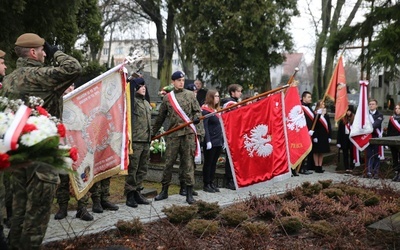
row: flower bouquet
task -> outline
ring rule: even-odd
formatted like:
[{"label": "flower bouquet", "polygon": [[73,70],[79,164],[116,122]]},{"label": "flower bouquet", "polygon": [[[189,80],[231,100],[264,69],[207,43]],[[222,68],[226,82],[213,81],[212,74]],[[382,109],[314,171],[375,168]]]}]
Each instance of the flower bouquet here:
[{"label": "flower bouquet", "polygon": [[11,166],[33,162],[44,162],[62,170],[71,171],[73,162],[77,160],[77,149],[66,145],[60,145],[60,139],[65,137],[66,130],[64,125],[57,118],[52,116],[42,107],[43,103],[42,99],[35,97],[29,97],[29,103],[27,107],[22,100],[11,100],[5,97],[0,97],[0,170],[6,170]]},{"label": "flower bouquet", "polygon": [[162,90],[158,92],[158,94],[160,97],[164,97],[167,93],[171,92],[174,88],[174,85],[170,84],[171,85],[168,85],[162,88]]},{"label": "flower bouquet", "polygon": [[164,139],[162,137],[160,140],[156,139],[157,140],[152,140],[150,146],[150,152],[154,154],[160,153],[163,154],[165,152],[166,148],[166,144]]}]

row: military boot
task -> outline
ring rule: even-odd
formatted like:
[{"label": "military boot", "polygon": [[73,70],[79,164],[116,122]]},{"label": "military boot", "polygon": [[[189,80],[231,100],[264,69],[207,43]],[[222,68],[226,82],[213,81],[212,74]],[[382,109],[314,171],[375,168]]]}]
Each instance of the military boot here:
[{"label": "military boot", "polygon": [[59,204],[59,209],[55,215],[54,218],[55,220],[59,220],[64,219],[67,215],[67,210],[68,204]]},{"label": "military boot", "polygon": [[136,190],[137,191],[133,191],[134,195],[134,198],[137,203],[138,204],[142,204],[146,205],[150,204],[150,201],[145,198],[141,193],[140,191]]},{"label": "military boot", "polygon": [[196,202],[193,197],[193,186],[186,186],[186,190],[187,194],[186,196],[186,200],[188,204],[192,204]]},{"label": "military boot", "polygon": [[183,196],[186,196],[186,187],[185,182],[180,182],[180,189],[179,194]]},{"label": "military boot", "polygon": [[102,200],[101,203],[102,208],[105,210],[117,211],[119,208],[118,206],[112,203],[107,200]]},{"label": "military boot", "polygon": [[135,191],[131,191],[127,193],[127,197],[126,204],[127,206],[135,208],[138,207],[138,204],[135,199],[134,192]]},{"label": "military boot", "polygon": [[92,210],[93,213],[103,213],[103,208],[102,206],[99,198],[94,198],[96,199],[92,199],[93,203]]},{"label": "military boot", "polygon": [[165,185],[162,186],[162,191],[154,198],[156,201],[163,200],[168,198],[168,190],[169,186]]},{"label": "military boot", "polygon": [[76,214],[76,218],[78,218],[85,221],[92,221],[94,219],[92,215],[87,211],[86,207],[84,207],[79,209],[78,209]]}]

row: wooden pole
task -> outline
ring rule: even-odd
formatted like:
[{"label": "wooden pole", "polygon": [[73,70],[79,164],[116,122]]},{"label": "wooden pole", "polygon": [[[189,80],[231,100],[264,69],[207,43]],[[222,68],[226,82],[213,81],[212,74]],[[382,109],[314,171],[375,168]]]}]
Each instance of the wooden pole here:
[{"label": "wooden pole", "polygon": [[[293,81],[296,74],[296,73],[300,70],[296,67],[294,72],[290,78],[287,84],[269,91],[264,92],[260,94],[247,99],[229,106],[229,107],[224,108],[212,113],[210,113],[204,116],[199,117],[198,120],[200,121],[212,116],[216,115],[218,113],[224,112],[249,102],[271,94],[285,89],[288,88]],[[177,131],[193,123],[193,121],[192,121],[185,123],[171,129],[163,133],[152,138],[152,140],[159,139],[159,138],[167,135]]]}]

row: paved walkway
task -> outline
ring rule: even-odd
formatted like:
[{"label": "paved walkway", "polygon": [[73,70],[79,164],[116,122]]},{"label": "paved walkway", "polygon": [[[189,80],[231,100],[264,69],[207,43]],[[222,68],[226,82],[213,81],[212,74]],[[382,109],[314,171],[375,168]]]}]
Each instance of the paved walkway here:
[{"label": "paved walkway", "polygon": [[[69,211],[67,218],[59,221],[53,219],[54,213],[51,217],[45,238],[43,243],[65,239],[70,239],[75,237],[114,229],[117,221],[122,220],[128,221],[134,218],[139,217],[142,222],[147,222],[157,220],[166,216],[161,211],[164,207],[168,207],[173,204],[180,205],[187,205],[185,197],[178,195],[171,195],[167,200],[159,201],[153,201],[151,205],[141,205],[137,208],[132,208],[128,207],[124,204],[119,204],[120,209],[117,211],[106,211],[101,214],[93,214],[94,220],[90,222],[86,222],[79,219],[75,218],[76,211]],[[368,179],[346,174],[338,174],[334,172],[335,166],[326,167],[326,172],[322,174],[316,173],[309,175],[301,175],[297,177],[288,178],[278,182],[270,182],[262,186],[258,185],[239,191],[234,191],[222,188],[220,193],[207,193],[203,191],[198,191],[199,195],[195,199],[210,202],[218,202],[218,205],[225,206],[247,198],[251,195],[267,195],[280,194],[301,184],[306,181],[314,183],[320,180],[325,180],[330,179],[336,182],[343,181],[347,181],[354,178],[363,183],[374,185],[382,184],[381,180]],[[400,183],[395,183],[387,179],[387,184],[392,185],[396,188],[400,188]]]}]

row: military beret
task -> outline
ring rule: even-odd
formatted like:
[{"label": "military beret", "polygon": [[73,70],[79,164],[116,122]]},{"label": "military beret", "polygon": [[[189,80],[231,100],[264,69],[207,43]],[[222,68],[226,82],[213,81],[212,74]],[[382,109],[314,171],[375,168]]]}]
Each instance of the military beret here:
[{"label": "military beret", "polygon": [[191,91],[193,91],[197,90],[197,86],[196,88],[195,84],[189,84],[184,88]]},{"label": "military beret", "polygon": [[133,87],[134,87],[136,91],[140,89],[141,86],[145,85],[145,82],[143,78],[141,77],[137,77],[139,78],[135,78],[130,81],[130,82],[132,86]]},{"label": "military beret", "polygon": [[25,33],[18,37],[16,42],[15,43],[16,46],[24,47],[29,48],[36,48],[44,45],[45,44],[45,40],[36,34],[32,33]]},{"label": "military beret", "polygon": [[4,51],[0,50],[0,58],[3,58],[6,54]]},{"label": "military beret", "polygon": [[177,71],[173,73],[171,77],[172,80],[175,80],[185,77],[185,76],[184,72],[180,71]]}]

